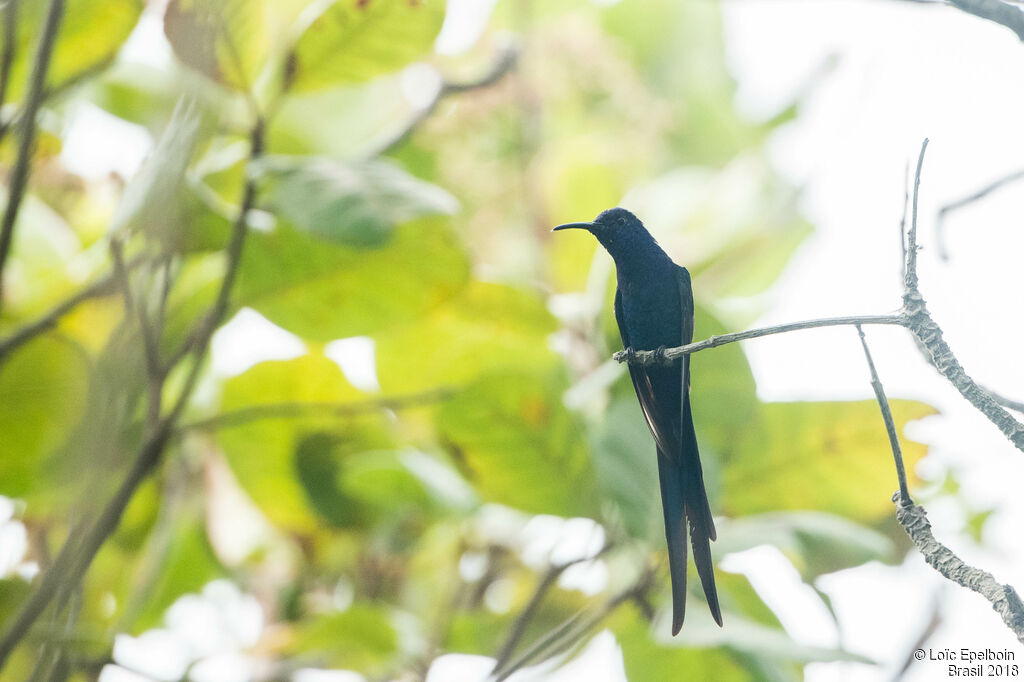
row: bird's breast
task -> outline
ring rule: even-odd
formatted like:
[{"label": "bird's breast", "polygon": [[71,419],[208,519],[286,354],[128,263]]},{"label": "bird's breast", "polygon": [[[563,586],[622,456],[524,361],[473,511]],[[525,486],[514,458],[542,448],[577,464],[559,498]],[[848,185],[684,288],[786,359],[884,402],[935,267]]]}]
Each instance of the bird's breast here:
[{"label": "bird's breast", "polygon": [[649,276],[638,280],[632,277],[625,281],[620,277],[618,282],[621,299],[623,316],[630,345],[639,350],[651,350],[661,346],[673,347],[679,345],[682,334],[682,307],[679,298],[678,282],[673,278]]}]

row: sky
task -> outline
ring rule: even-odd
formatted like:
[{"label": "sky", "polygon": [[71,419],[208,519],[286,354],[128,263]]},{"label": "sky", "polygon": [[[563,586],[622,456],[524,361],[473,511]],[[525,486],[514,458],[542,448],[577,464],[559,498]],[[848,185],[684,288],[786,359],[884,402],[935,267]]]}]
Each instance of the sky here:
[{"label": "sky", "polygon": [[[769,307],[755,326],[826,316],[891,312],[900,306],[899,226],[907,167],[914,165],[923,137],[931,140],[922,178],[919,233],[921,290],[948,341],[970,375],[999,392],[1024,400],[1024,368],[1014,343],[1024,335],[1024,319],[1019,313],[1022,274],[1017,262],[1024,251],[1024,183],[1010,186],[945,221],[949,261],[939,258],[936,228],[937,208],[1023,166],[1024,47],[1009,30],[943,6],[893,0],[726,0],[723,4],[728,64],[738,83],[737,108],[752,119],[767,120],[798,98],[801,115],[770,138],[768,153],[774,168],[802,190],[802,210],[816,228],[769,294]],[[820,597],[804,584],[779,550],[766,546],[724,559],[725,569],[745,572],[794,638],[803,643],[845,647],[879,661],[883,665],[814,664],[806,670],[809,682],[872,682],[893,679],[936,602],[944,620],[927,645],[936,648],[1020,648],[986,601],[944,581],[913,552],[902,566],[869,565],[822,578],[816,586],[831,597],[841,628],[835,629]],[[880,327],[865,329],[888,396],[920,399],[939,407],[941,414],[908,427],[909,435],[932,446],[918,473],[933,480],[949,469],[958,471],[969,510],[997,509],[986,527],[984,548],[963,534],[965,508],[948,500],[928,508],[936,536],[970,562],[993,572],[999,580],[1024,587],[1024,547],[1019,539],[1024,520],[1024,501],[1014,484],[1024,479],[1024,458],[927,365],[904,330]],[[872,395],[860,345],[852,328],[796,332],[743,343],[764,400],[867,398]],[[62,154],[68,167],[90,178],[112,171],[131,176],[152,144],[146,132],[87,106],[77,113]],[[223,374],[235,374],[261,358],[300,355],[301,343],[245,310],[214,341],[215,368]],[[603,632],[567,672],[533,674],[538,679],[624,680],[621,656],[613,637]],[[439,39],[438,50],[453,55],[471,46],[493,3],[449,0],[450,19]],[[373,387],[372,343],[350,339],[333,346],[332,353],[357,385]],[[158,61],[170,56],[150,25],[127,48],[133,58]],[[487,661],[458,656],[439,659],[431,681],[486,668]],[[946,672],[938,662],[911,663],[904,680],[934,680]]]}]

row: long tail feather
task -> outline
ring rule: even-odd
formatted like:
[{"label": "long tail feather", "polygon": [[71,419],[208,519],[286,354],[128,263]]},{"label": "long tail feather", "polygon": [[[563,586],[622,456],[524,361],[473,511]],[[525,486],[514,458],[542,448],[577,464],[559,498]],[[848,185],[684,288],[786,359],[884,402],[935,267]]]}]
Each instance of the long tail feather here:
[{"label": "long tail feather", "polygon": [[709,606],[717,625],[722,626],[722,617],[715,582],[709,541],[715,540],[717,536],[704,483],[690,407],[688,392],[684,395],[682,453],[682,461],[680,486],[683,492],[685,512],[689,522],[694,561]]},{"label": "long tail feather", "polygon": [[677,462],[671,460],[660,451],[657,456],[669,560],[669,566],[673,606],[673,614],[672,635],[677,634],[682,626],[685,614],[687,566],[687,552],[685,510],[681,472]]}]

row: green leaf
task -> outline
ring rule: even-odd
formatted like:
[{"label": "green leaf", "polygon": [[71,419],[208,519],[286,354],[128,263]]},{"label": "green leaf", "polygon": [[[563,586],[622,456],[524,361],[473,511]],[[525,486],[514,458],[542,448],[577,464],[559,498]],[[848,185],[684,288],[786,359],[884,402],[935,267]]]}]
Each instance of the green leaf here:
[{"label": "green leaf", "polygon": [[883,534],[865,526],[835,515],[813,511],[793,511],[789,512],[773,512],[731,519],[719,525],[719,541],[715,548],[719,555],[742,551],[764,544],[770,544],[781,550],[800,572],[804,580],[809,583],[822,574],[856,566],[874,560],[886,561],[895,558],[895,548],[893,542]]},{"label": "green leaf", "polygon": [[653,680],[664,679],[668,673],[681,679],[712,680],[719,682],[752,682],[757,678],[733,655],[721,650],[667,646],[655,641],[649,625],[634,612],[621,611],[610,622],[622,651],[628,680]]},{"label": "green leaf", "polygon": [[[130,614],[129,624],[132,632],[138,634],[147,629],[158,625],[166,609],[180,597],[190,592],[200,592],[203,586],[215,578],[224,577],[226,572],[217,559],[207,537],[202,518],[193,512],[176,516],[173,527],[169,529],[170,537],[165,540],[156,536],[151,536],[150,542],[166,542],[166,546],[158,548],[155,555],[142,554],[153,563],[140,565],[135,572],[135,588],[143,587],[143,592],[137,592],[133,595],[141,608],[137,613]],[[139,582],[140,576],[144,582]]]},{"label": "green leaf", "polygon": [[296,227],[339,244],[360,247],[378,247],[390,238],[396,224],[428,215],[455,213],[457,201],[441,188],[417,179],[391,163],[379,161],[369,161],[357,164],[347,164],[325,158],[307,158],[293,159],[278,157],[262,160],[256,171],[264,183],[262,196],[272,210]]},{"label": "green leaf", "polygon": [[579,421],[562,404],[561,395],[566,386],[559,373],[522,373],[490,374],[459,393],[440,408],[437,423],[444,439],[450,443],[455,457],[464,467],[468,478],[483,498],[530,512],[570,516],[593,516],[597,506],[596,482]]},{"label": "green leaf", "polygon": [[368,673],[380,670],[387,661],[398,650],[398,634],[384,610],[367,605],[357,604],[345,611],[308,617],[295,633],[294,649],[298,654],[314,655],[332,667],[353,669]]},{"label": "green leaf", "polygon": [[323,341],[377,332],[396,323],[409,321],[445,300],[463,286],[468,274],[466,258],[443,222],[423,220],[401,225],[390,242],[379,249],[369,250],[330,244],[280,222],[272,233],[253,233],[248,240],[241,264],[235,300],[239,306],[250,306],[278,325],[304,338]]},{"label": "green leaf", "polygon": [[295,452],[295,464],[298,476],[314,509],[332,525],[345,528],[366,527],[382,519],[426,512],[433,502],[422,482],[408,470],[394,451],[375,449],[394,445],[385,430],[374,420],[349,421],[340,433],[312,432],[301,437]]},{"label": "green leaf", "polygon": [[[897,485],[891,451],[877,404],[874,400],[852,402],[813,402],[769,403],[762,406],[760,419],[746,428],[737,449],[720,453],[723,491],[723,513],[740,515],[776,510],[814,510],[828,512],[855,521],[869,524],[892,512],[891,496]],[[934,408],[924,403],[892,399],[891,404],[898,431],[902,431],[907,422],[937,413]],[[926,446],[903,438],[903,453],[908,473],[913,472],[915,463],[925,454]]]},{"label": "green leaf", "polygon": [[[48,71],[47,82],[51,86],[72,81],[78,76],[87,73],[112,60],[136,24],[143,8],[142,0],[106,0],[102,2],[91,0],[68,0],[60,26]],[[7,101],[18,101],[22,97],[30,68],[34,61],[37,42],[41,34],[48,3],[35,1],[17,3],[18,24],[14,58],[8,83]]]},{"label": "green leaf", "polygon": [[321,0],[310,7],[299,20],[304,27],[289,57],[288,82],[293,90],[311,90],[339,83],[358,83],[398,69],[428,53],[444,19],[445,7],[443,0]]},{"label": "green leaf", "polygon": [[243,92],[250,92],[267,56],[270,43],[266,3],[246,0],[169,0],[164,17],[164,32],[178,58],[185,64],[218,83]]},{"label": "green leaf", "polygon": [[36,491],[45,491],[54,481],[56,473],[49,463],[54,450],[63,443],[83,413],[88,383],[88,364],[80,349],[70,343],[47,336],[41,336],[20,348],[0,363],[0,475],[0,493],[12,497],[24,497]]},{"label": "green leaf", "polygon": [[634,537],[655,539],[661,536],[661,508],[657,498],[658,480],[656,457],[653,441],[635,396],[625,395],[614,398],[606,410],[593,447],[595,467],[601,488],[602,501],[613,503],[628,533]]},{"label": "green leaf", "polygon": [[[286,528],[308,532],[318,527],[318,514],[334,525],[347,526],[363,523],[368,511],[359,499],[340,487],[345,472],[344,461],[350,455],[389,447],[393,441],[381,420],[373,415],[344,419],[319,411],[306,416],[286,415],[265,417],[219,429],[217,436],[232,469],[243,487],[273,523]],[[225,382],[221,410],[225,412],[275,404],[341,403],[361,401],[366,397],[349,384],[336,364],[322,355],[311,354],[293,360],[264,362]]]},{"label": "green leaf", "polygon": [[[280,154],[309,155],[323,155],[344,159],[366,158],[369,152],[376,151],[402,133],[416,112],[403,91],[401,73],[379,77],[369,82],[352,85],[341,85],[309,92],[291,93],[282,101],[280,110],[268,124],[267,135],[268,148]],[[426,175],[406,162],[405,166],[422,176]]]},{"label": "green leaf", "polygon": [[440,385],[457,385],[472,381],[485,372],[506,372],[554,367],[558,363],[557,356],[548,348],[547,337],[557,329],[557,323],[547,310],[544,301],[534,292],[503,285],[473,281],[445,303],[432,309],[412,324],[394,328],[376,336],[379,382],[383,389],[390,392],[424,390]]},{"label": "green leaf", "polygon": [[[691,362],[691,403],[694,421],[699,441],[710,456],[705,458],[704,468],[705,478],[715,489],[719,474],[718,453],[727,453],[736,449],[752,422],[756,423],[762,407],[757,397],[754,378],[748,361],[740,343],[728,345],[692,356]],[[698,304],[695,310],[695,339],[726,333],[728,329],[703,306]]]}]

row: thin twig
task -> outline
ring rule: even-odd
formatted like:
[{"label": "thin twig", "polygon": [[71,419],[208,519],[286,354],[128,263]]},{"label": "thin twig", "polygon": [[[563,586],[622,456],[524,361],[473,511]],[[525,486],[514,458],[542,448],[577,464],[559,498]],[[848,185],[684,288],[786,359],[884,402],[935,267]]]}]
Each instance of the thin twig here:
[{"label": "thin twig", "polygon": [[158,341],[145,309],[142,304],[134,294],[123,253],[123,244],[119,238],[115,237],[110,242],[110,250],[113,262],[114,275],[122,292],[124,302],[126,317],[135,317],[142,337],[148,375],[152,378],[162,379],[163,375],[159,355]]},{"label": "thin twig", "polygon": [[505,640],[496,654],[495,670],[500,670],[505,666],[522,637],[526,629],[547,593],[566,569],[565,565],[557,564],[548,567],[535,589],[528,602],[516,617]]},{"label": "thin twig", "polygon": [[[0,363],[12,352],[20,346],[56,325],[60,319],[72,311],[85,301],[114,294],[117,288],[116,276],[111,272],[56,305],[45,314],[18,329],[5,339],[0,340]],[[138,255],[127,261],[124,266],[129,272],[144,261],[145,257]]]},{"label": "thin twig", "polygon": [[986,392],[990,394],[997,403],[1003,406],[1016,411],[1024,413],[1024,401],[1015,400],[1002,395],[986,387],[982,387]]},{"label": "thin twig", "polygon": [[498,56],[491,68],[481,77],[472,81],[459,83],[443,82],[432,100],[418,111],[407,124],[404,128],[366,155],[372,157],[383,155],[401,144],[432,115],[442,100],[449,96],[475,90],[489,87],[497,83],[516,66],[518,59],[518,50],[514,47],[506,47]]},{"label": "thin twig", "polygon": [[162,406],[163,388],[166,372],[161,363],[159,353],[159,335],[154,329],[150,322],[148,313],[140,300],[134,295],[130,278],[125,265],[122,240],[116,236],[110,241],[110,247],[115,275],[123,294],[126,319],[136,318],[142,339],[146,368],[147,385],[146,428],[152,430],[161,416]]},{"label": "thin twig", "polygon": [[900,247],[901,251],[900,266],[900,280],[901,284],[905,281],[906,271],[906,227],[907,215],[910,197],[909,192],[909,162],[905,165],[904,182],[904,195],[903,210],[900,222]]},{"label": "thin twig", "polygon": [[[805,329],[839,326],[864,325],[905,325],[905,320],[901,312],[892,314],[852,316],[824,318],[788,323],[738,332],[712,336],[706,339],[683,346],[666,349],[663,353],[645,350],[636,350],[634,363],[643,365],[674,361],[680,357],[708,349],[744,340]],[[628,360],[626,351],[619,351],[613,354],[613,359],[621,363]]]},{"label": "thin twig", "polygon": [[896,513],[897,519],[927,563],[946,578],[985,597],[1020,641],[1024,644],[1024,605],[1012,586],[998,583],[990,573],[968,565],[950,550],[935,539],[924,509],[917,505],[904,506],[894,493],[893,500],[897,505]]},{"label": "thin twig", "polygon": [[506,665],[547,593],[565,571],[572,566],[587,561],[592,561],[606,554],[613,549],[616,543],[607,543],[597,554],[579,557],[568,561],[550,565],[538,583],[528,602],[517,616],[509,629],[509,633],[495,657],[496,661],[494,668],[497,672]]},{"label": "thin twig", "polygon": [[[61,586],[79,583],[100,548],[117,527],[124,511],[138,488],[159,462],[197,382],[203,359],[217,325],[226,312],[232,288],[237,275],[247,231],[247,215],[255,200],[255,180],[250,177],[246,182],[242,200],[227,249],[226,269],[217,297],[209,315],[204,318],[193,365],[173,406],[166,416],[158,420],[140,448],[129,471],[112,498],[79,541],[68,540],[49,570],[0,638],[0,669]],[[264,124],[260,117],[251,132],[250,161],[262,155]]]},{"label": "thin twig", "polygon": [[608,600],[587,618],[585,610],[579,611],[562,623],[546,633],[504,667],[496,666],[490,677],[493,682],[501,682],[523,667],[551,652],[557,652],[570,646],[584,637],[620,606],[625,602],[642,597],[650,587],[655,572],[648,566],[633,585]]},{"label": "thin twig", "polygon": [[356,402],[308,402],[296,401],[257,405],[220,413],[207,418],[184,423],[175,430],[178,435],[190,431],[209,431],[236,426],[263,419],[306,417],[320,415],[335,417],[347,417],[387,410],[397,410],[447,400],[455,394],[455,389],[442,387],[423,392]]},{"label": "thin twig", "polygon": [[[0,50],[0,111],[5,103],[8,89],[11,70],[14,56],[17,34],[18,0],[8,0],[2,9],[3,19],[3,44]],[[0,119],[0,142],[7,131],[7,125]]]},{"label": "thin twig", "polygon": [[21,122],[20,139],[17,158],[10,178],[6,205],[0,224],[0,310],[3,304],[3,272],[10,249],[16,220],[26,188],[34,146],[36,114],[42,101],[45,80],[57,33],[64,10],[64,0],[50,0],[41,35],[34,58],[33,67],[25,97],[24,116]]},{"label": "thin twig", "polygon": [[916,240],[918,221],[919,190],[924,158],[929,141],[926,137],[922,143],[916,168],[913,187],[913,196],[911,210],[911,223],[906,235],[905,267],[904,286],[906,291],[916,291],[918,286],[918,279],[916,267],[917,263],[917,253],[918,249]]},{"label": "thin twig", "polygon": [[902,453],[894,420],[890,406],[876,370],[863,330],[859,324],[857,329],[871,376],[871,384],[881,411],[893,454],[899,487],[899,493],[902,505],[912,505],[913,501],[910,496]]},{"label": "thin twig", "polygon": [[936,244],[939,255],[944,261],[948,261],[950,256],[945,241],[945,228],[947,215],[985,197],[1008,184],[1024,178],[1024,168],[995,180],[966,196],[942,206],[938,212],[936,220]]}]

